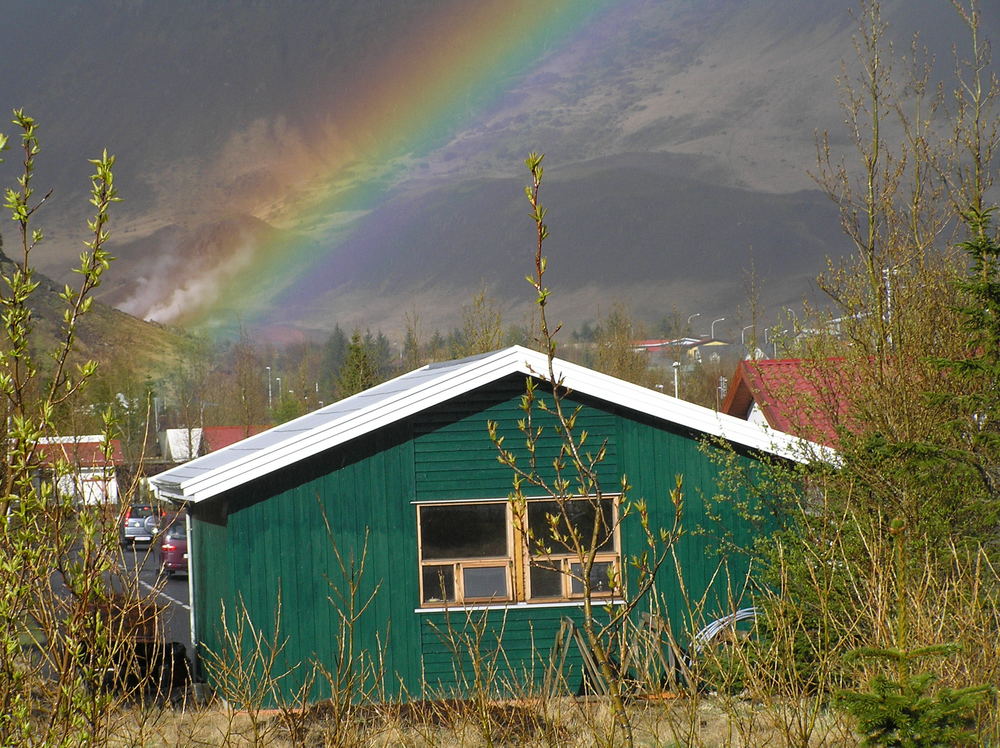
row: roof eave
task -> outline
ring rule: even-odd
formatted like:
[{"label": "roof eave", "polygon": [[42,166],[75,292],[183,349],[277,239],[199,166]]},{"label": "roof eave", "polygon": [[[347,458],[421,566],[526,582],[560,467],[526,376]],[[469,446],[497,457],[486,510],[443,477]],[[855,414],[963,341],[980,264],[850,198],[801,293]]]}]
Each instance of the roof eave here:
[{"label": "roof eave", "polygon": [[[151,481],[172,498],[182,501],[199,502],[405,418],[508,375],[517,373],[548,378],[548,360],[544,354],[514,345],[488,357],[476,359],[458,370],[443,370],[441,376],[414,389],[405,390],[358,410],[346,413],[343,417],[226,464],[176,482],[159,483],[154,476]],[[684,427],[746,447],[800,462],[812,460],[826,448],[780,432],[768,433],[756,425],[635,385],[557,358],[553,363],[555,378],[568,388]],[[193,460],[188,469],[198,469],[197,460]],[[411,374],[430,369],[424,366]]]}]

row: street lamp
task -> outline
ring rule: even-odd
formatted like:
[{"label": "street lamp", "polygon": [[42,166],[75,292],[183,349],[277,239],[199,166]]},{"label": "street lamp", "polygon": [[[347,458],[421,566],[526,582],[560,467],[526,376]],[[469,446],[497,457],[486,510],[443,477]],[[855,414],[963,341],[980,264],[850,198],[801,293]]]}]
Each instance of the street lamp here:
[{"label": "street lamp", "polygon": [[695,313],[690,315],[689,315],[687,319],[687,325],[690,330],[691,321],[696,317],[701,316],[701,313]]},{"label": "street lamp", "polygon": [[755,326],[751,324],[742,328],[741,333],[741,346],[745,347],[745,331]]},{"label": "street lamp", "polygon": [[723,318],[719,318],[712,321],[710,328],[710,337],[713,341],[715,339],[714,332],[714,328],[716,323],[723,321],[727,318]]},{"label": "street lamp", "polygon": [[271,368],[270,366],[266,366],[267,373],[268,377],[268,409],[270,410],[272,407],[272,387]]},{"label": "street lamp", "polygon": [[674,389],[674,397],[679,399],[679,380],[678,373],[681,365],[679,361],[674,361],[672,365],[673,367]]},{"label": "street lamp", "polygon": [[[773,339],[770,342],[773,348],[773,359],[777,359],[777,340]],[[764,342],[765,350],[769,342],[769,328],[765,328],[764,333]]]}]

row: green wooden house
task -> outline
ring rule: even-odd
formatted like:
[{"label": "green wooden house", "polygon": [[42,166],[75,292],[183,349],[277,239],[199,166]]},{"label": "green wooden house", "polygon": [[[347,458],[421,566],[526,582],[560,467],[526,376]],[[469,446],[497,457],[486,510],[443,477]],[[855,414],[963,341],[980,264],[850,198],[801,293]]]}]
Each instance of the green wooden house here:
[{"label": "green wooden house", "polygon": [[[546,356],[517,346],[493,353],[427,366],[156,476],[153,481],[162,495],[188,508],[192,625],[201,669],[210,682],[224,677],[212,663],[229,662],[236,675],[249,677],[263,667],[250,648],[251,637],[283,644],[269,668],[281,685],[268,699],[292,698],[316,663],[330,675],[350,643],[353,663],[384,698],[429,698],[456,693],[469,684],[472,650],[480,651],[490,665],[490,685],[499,688],[539,682],[561,621],[579,616],[582,603],[571,556],[551,547],[546,557],[514,528],[511,470],[500,463],[486,424],[495,421],[506,448],[528,461],[518,424],[527,377],[538,379],[541,398],[552,397],[537,373],[547,371]],[[733,591],[722,578],[739,580],[746,567],[732,558],[728,576],[719,574],[710,525],[717,524],[739,543],[755,532],[739,512],[708,500],[719,493],[720,462],[711,453],[726,451],[728,459],[751,467],[762,455],[797,461],[805,453],[797,439],[557,359],[554,367],[570,392],[566,401],[580,407],[576,430],[586,429],[591,450],[604,441],[608,452],[599,469],[606,501],[598,508],[581,498],[581,523],[600,511],[613,521],[619,509],[621,478],[627,475],[630,499],[645,498],[653,527],[670,527],[674,515],[668,492],[683,477],[685,535],[676,548],[689,594],[699,597],[710,585],[709,608],[720,613],[731,610]],[[609,569],[622,571],[629,588],[628,557],[645,549],[638,521],[627,516],[616,533],[601,544],[595,567],[606,581]],[[661,568],[655,594],[674,626],[686,619],[676,573],[672,564]],[[549,470],[561,440],[550,422],[536,412],[535,424],[545,427],[538,449],[541,470]],[[528,491],[527,525],[543,528],[550,503]],[[356,608],[364,606],[346,642],[342,614],[350,608],[352,594]],[[313,700],[329,695],[329,678],[321,675],[310,690]],[[600,589],[605,602],[616,605],[622,589]],[[566,676],[571,685],[578,662],[570,653]],[[244,651],[237,656],[236,634],[242,635]]]}]

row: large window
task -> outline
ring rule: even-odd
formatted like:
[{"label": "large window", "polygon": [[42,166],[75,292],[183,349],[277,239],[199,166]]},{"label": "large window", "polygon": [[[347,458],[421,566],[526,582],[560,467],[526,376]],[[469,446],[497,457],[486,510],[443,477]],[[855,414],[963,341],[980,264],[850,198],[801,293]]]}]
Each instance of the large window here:
[{"label": "large window", "polygon": [[619,573],[619,543],[616,525],[617,510],[615,498],[604,498],[598,503],[595,499],[583,497],[562,503],[550,500],[528,500],[524,516],[515,517],[509,501],[420,504],[418,508],[421,601],[424,606],[517,601],[546,602],[579,598],[584,592],[579,555],[565,539],[574,532],[582,539],[584,548],[597,548],[590,576],[592,591],[598,595],[613,595]]}]

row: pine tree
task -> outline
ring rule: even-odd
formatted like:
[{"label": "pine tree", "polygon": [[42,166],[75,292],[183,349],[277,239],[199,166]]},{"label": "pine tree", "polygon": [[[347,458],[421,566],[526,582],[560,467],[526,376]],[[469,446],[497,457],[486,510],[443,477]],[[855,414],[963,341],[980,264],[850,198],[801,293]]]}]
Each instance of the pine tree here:
[{"label": "pine tree", "polygon": [[933,672],[913,672],[921,660],[949,655],[960,649],[956,643],[948,643],[910,649],[908,645],[906,588],[907,584],[907,566],[905,560],[906,526],[898,517],[892,523],[890,530],[894,545],[896,588],[895,646],[889,649],[863,648],[851,653],[850,658],[884,660],[894,665],[895,677],[880,674],[874,677],[865,691],[843,690],[838,695],[838,703],[857,720],[858,729],[865,737],[861,744],[865,746],[905,746],[909,747],[970,745],[976,743],[974,709],[996,689],[989,685],[976,685],[958,689],[944,688],[932,689],[937,677]]},{"label": "pine tree", "polygon": [[980,209],[974,206],[963,215],[971,237],[960,245],[970,258],[970,274],[958,284],[967,301],[959,308],[968,336],[968,355],[958,359],[937,361],[943,370],[950,371],[966,385],[963,395],[953,395],[937,398],[941,403],[953,406],[959,417],[950,423],[951,431],[958,436],[957,447],[949,451],[949,456],[957,462],[971,467],[980,478],[987,495],[986,502],[995,505],[1000,497],[1000,247],[991,226],[992,209]]},{"label": "pine tree", "polygon": [[360,331],[355,330],[352,334],[347,351],[347,355],[343,365],[340,370],[337,382],[337,390],[339,397],[345,398],[369,388],[378,382],[377,370],[369,349],[362,337]]}]

